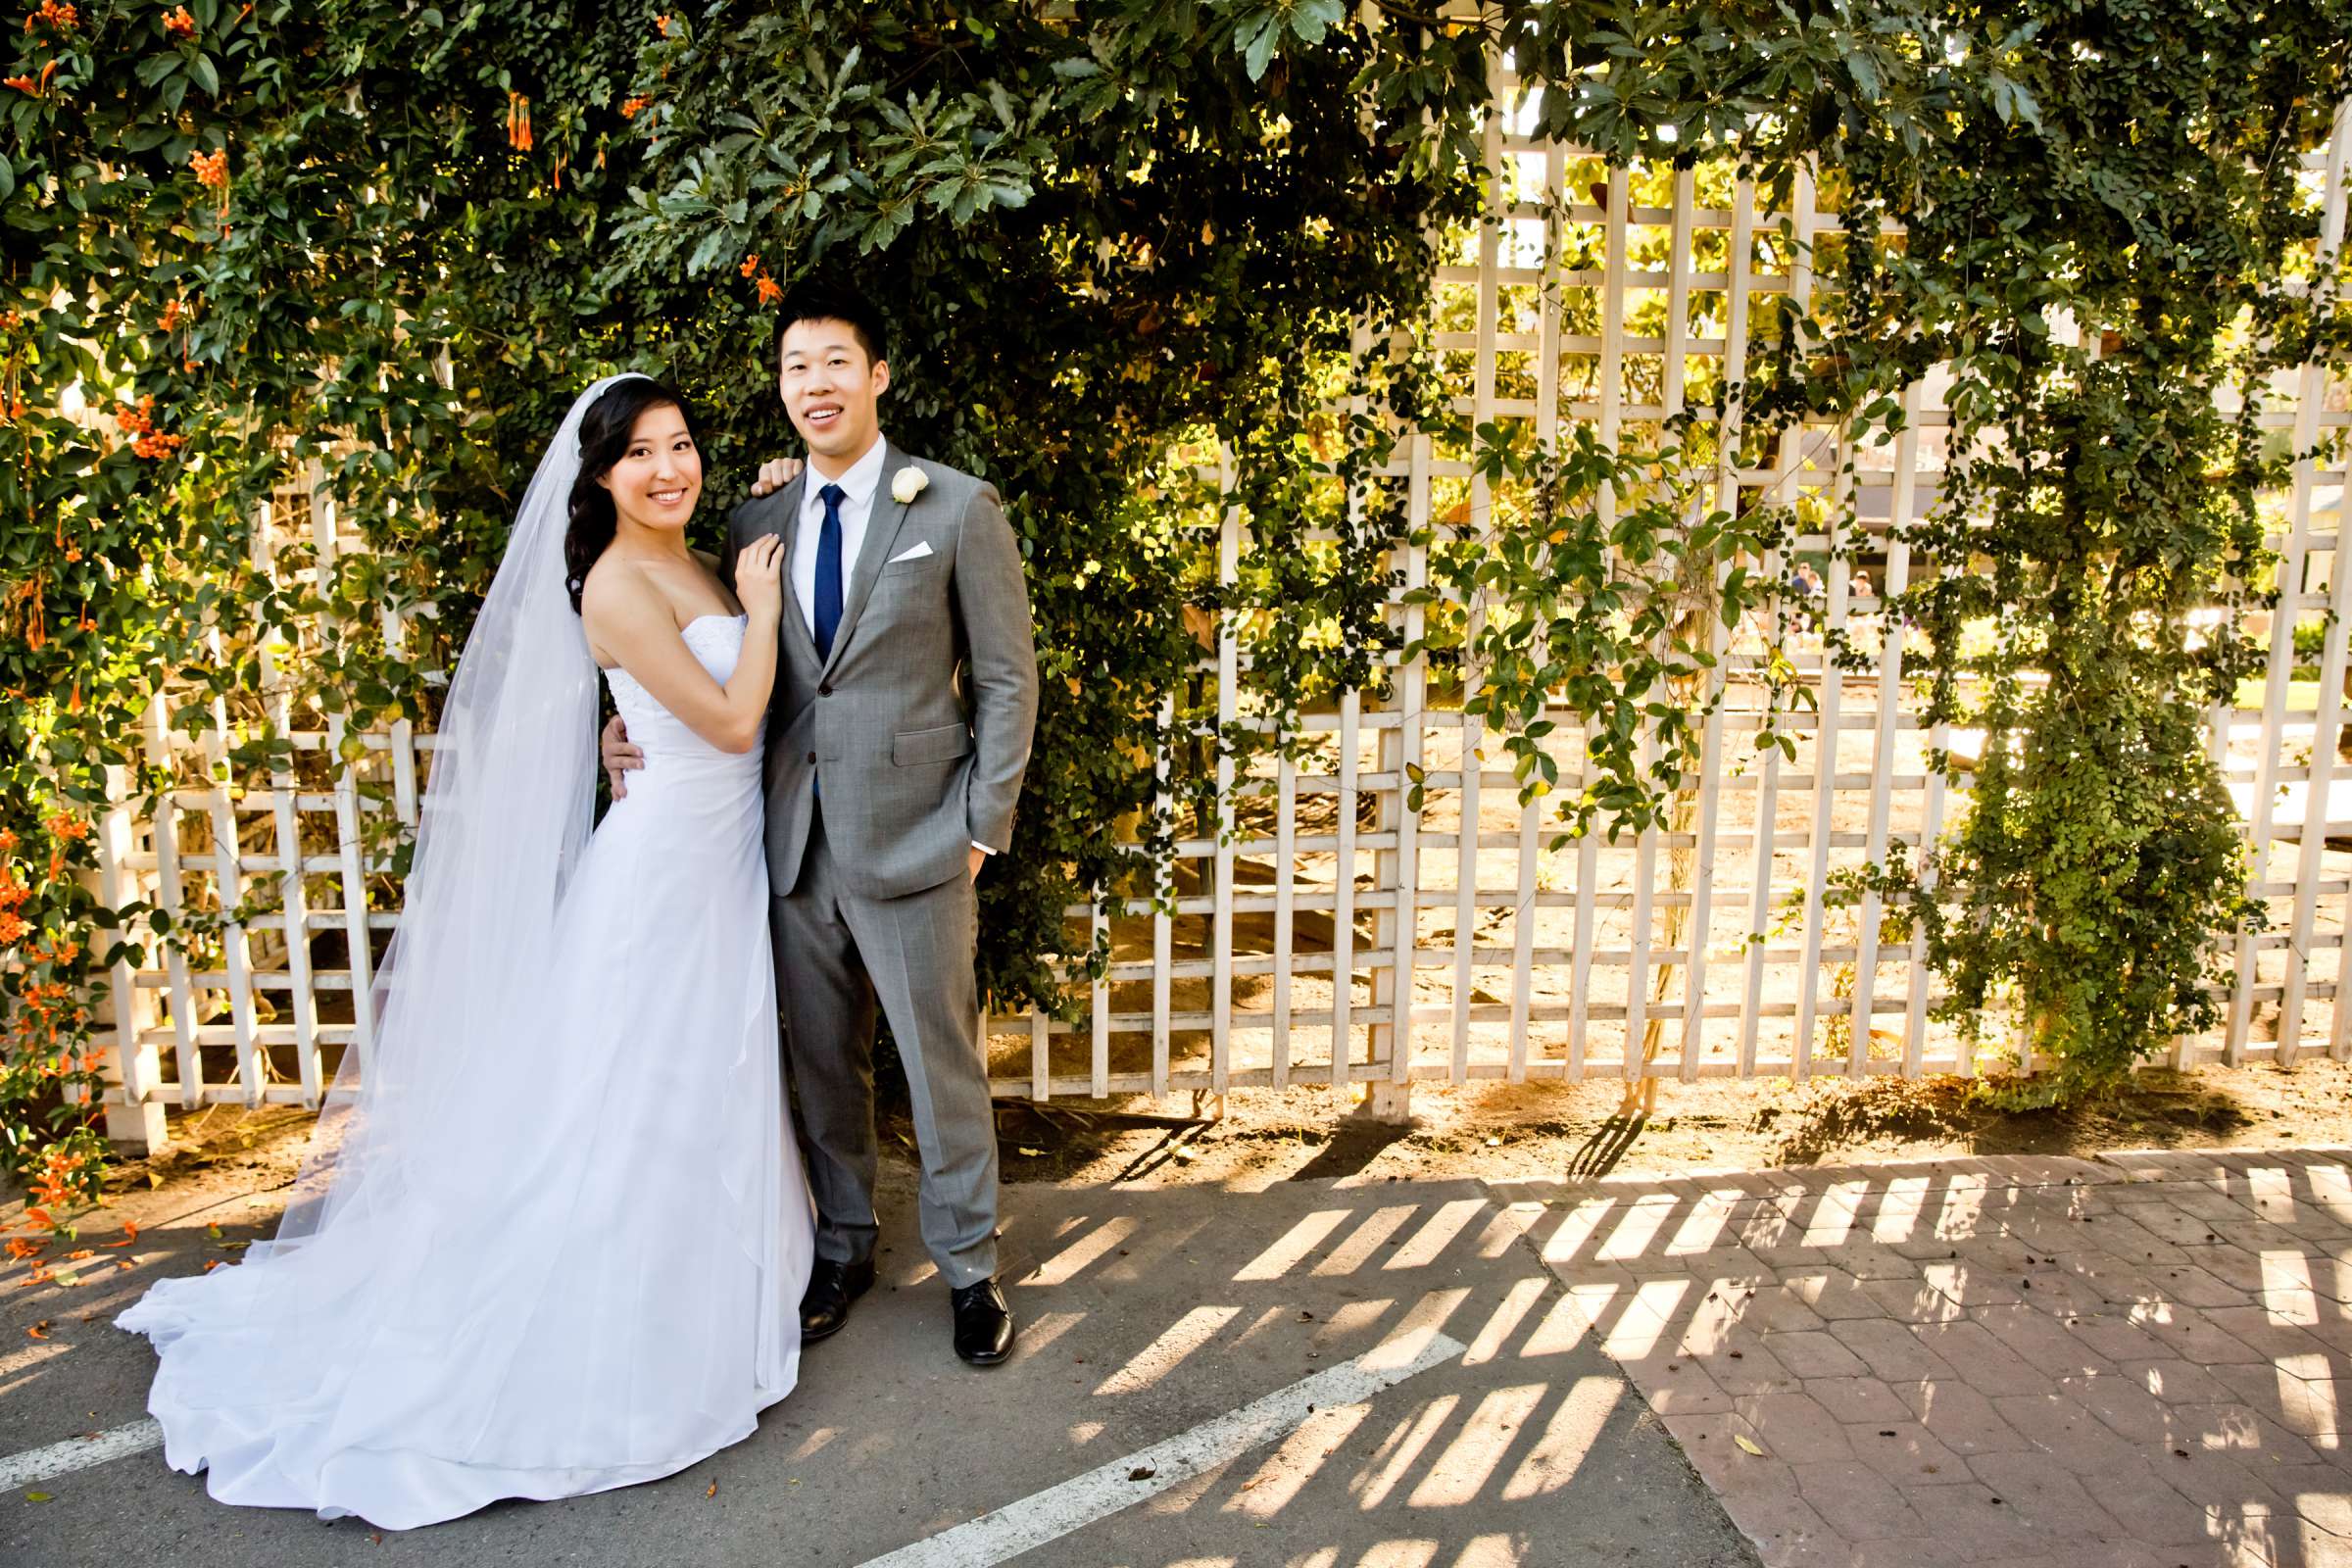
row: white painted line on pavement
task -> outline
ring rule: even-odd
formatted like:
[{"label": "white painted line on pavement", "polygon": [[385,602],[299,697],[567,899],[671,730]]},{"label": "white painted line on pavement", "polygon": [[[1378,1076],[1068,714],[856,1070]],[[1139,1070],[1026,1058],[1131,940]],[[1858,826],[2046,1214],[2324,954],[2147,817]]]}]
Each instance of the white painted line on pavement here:
[{"label": "white painted line on pavement", "polygon": [[[1380,1349],[1318,1373],[1191,1430],[861,1565],[865,1568],[988,1568],[1118,1512],[1288,1434],[1315,1413],[1361,1402],[1384,1390],[1464,1353],[1463,1343],[1435,1333],[1417,1354],[1394,1362]],[[1146,1479],[1130,1479],[1141,1469],[1152,1472]]]},{"label": "white painted line on pavement", "polygon": [[154,1419],[145,1419],[87,1438],[75,1438],[0,1459],[0,1492],[10,1491],[43,1480],[161,1446],[164,1433]]}]

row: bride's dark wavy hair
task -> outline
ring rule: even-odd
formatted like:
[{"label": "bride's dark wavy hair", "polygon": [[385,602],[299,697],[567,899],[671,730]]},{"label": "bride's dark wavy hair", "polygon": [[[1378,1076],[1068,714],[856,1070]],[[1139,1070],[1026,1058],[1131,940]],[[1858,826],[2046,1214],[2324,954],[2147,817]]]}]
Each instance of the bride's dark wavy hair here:
[{"label": "bride's dark wavy hair", "polygon": [[567,591],[575,613],[579,612],[586,576],[616,535],[616,514],[611,491],[598,482],[625,456],[635,424],[644,413],[662,407],[675,407],[693,435],[696,420],[692,409],[678,391],[648,377],[632,376],[614,383],[583,415],[579,432],[580,467],[570,494],[564,548]]}]

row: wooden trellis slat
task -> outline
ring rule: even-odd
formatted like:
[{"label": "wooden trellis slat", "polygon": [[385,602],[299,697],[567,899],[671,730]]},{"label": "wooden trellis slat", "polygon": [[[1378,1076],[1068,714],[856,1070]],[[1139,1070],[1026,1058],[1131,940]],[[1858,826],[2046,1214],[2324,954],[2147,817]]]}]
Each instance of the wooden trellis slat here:
[{"label": "wooden trellis slat", "polygon": [[1356,967],[1355,917],[1358,797],[1361,730],[1361,692],[1349,689],[1342,698],[1337,804],[1337,844],[1333,902],[1334,945],[1331,962],[1330,1055],[1331,1078],[1335,1087],[1347,1087],[1351,1075],[1354,972]]},{"label": "wooden trellis slat", "polygon": [[[1884,864],[1889,848],[1890,779],[1895,764],[1903,672],[1903,627],[1890,615],[1883,627],[1879,677],[1875,694],[1877,725],[1873,744],[1873,776],[1865,856],[1867,864]],[[1873,887],[1865,890],[1860,906],[1848,1073],[1866,1071],[1884,910],[1882,895]],[[1889,517],[1898,523],[1910,521],[1915,495],[1918,429],[1909,419],[1922,400],[1923,388],[1916,382],[1903,393],[1904,427],[1895,442],[1895,476],[1889,503]],[[1892,600],[1908,588],[1910,554],[1908,542],[1898,533],[1889,538],[1884,595]],[[1902,1056],[1904,1073],[1915,1074],[1924,1055],[1924,1032],[1909,1027],[1907,1007]],[[1912,988],[1925,997],[1915,971]]]},{"label": "wooden trellis slat", "polygon": [[[272,826],[277,852],[277,878],[289,994],[288,1006],[294,1032],[301,1103],[314,1108],[320,1103],[324,1087],[317,1029],[317,1010],[309,941],[310,907],[300,839],[298,790],[289,753],[287,761],[272,763],[269,794]],[[295,731],[292,695],[276,637],[265,627],[257,637],[264,699],[272,729],[283,739]],[[255,565],[267,571],[273,565],[276,516],[274,503],[265,503],[255,524]]]},{"label": "wooden trellis slat", "polygon": [[[2250,834],[2255,848],[2255,877],[2267,880],[2275,775],[2283,760],[2285,701],[2294,663],[2293,635],[2306,611],[2327,616],[2317,706],[2314,715],[2293,883],[2293,904],[2276,1038],[2279,1062],[2291,1063],[2300,1047],[2326,841],[2333,823],[2332,783],[2343,691],[2343,614],[2326,612],[2345,603],[2347,548],[2343,476],[2338,474],[2333,529],[2322,537],[2314,529],[2321,466],[2316,449],[2328,391],[2328,368],[2307,364],[2297,374],[2288,549],[2278,579],[2280,586],[2266,675],[2261,768]],[[2352,158],[2352,101],[2339,106],[2326,159],[2322,227],[2315,276],[2328,276],[2346,239],[2347,161]],[[2240,940],[2229,1032],[2240,1049],[2249,1024],[2259,961],[2250,935]],[[2316,597],[2307,590],[2308,562],[2324,548],[2331,561],[2327,593]]]}]

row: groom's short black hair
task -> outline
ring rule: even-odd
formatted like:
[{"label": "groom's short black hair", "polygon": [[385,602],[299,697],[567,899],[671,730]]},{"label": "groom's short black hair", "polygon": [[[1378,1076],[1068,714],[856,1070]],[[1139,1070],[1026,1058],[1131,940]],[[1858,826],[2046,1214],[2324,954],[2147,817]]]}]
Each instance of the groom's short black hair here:
[{"label": "groom's short black hair", "polygon": [[854,286],[827,279],[808,277],[795,284],[785,295],[776,318],[770,365],[780,366],[784,335],[793,325],[803,320],[831,319],[847,322],[872,362],[882,362],[888,359],[887,326],[877,306]]}]

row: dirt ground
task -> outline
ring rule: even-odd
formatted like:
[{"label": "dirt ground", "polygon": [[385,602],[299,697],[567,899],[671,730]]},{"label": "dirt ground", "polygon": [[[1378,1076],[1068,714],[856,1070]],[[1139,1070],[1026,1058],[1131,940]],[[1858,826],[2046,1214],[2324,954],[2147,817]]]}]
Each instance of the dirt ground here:
[{"label": "dirt ground", "polygon": [[[1369,1121],[1348,1093],[1316,1088],[1232,1093],[1219,1115],[1182,1096],[1157,1104],[1145,1096],[1099,1102],[998,1102],[1005,1180],[1085,1186],[1207,1184],[1253,1190],[1294,1178],[1522,1180],[2022,1152],[2087,1154],[2109,1150],[2352,1146],[2352,1063],[2308,1056],[2291,1065],[2146,1071],[2119,1097],[2064,1109],[2003,1110],[1984,1104],[1961,1079],[1663,1084],[1654,1116],[1622,1119],[1616,1082],[1414,1088],[1409,1125]],[[296,1170],[311,1118],[296,1108],[216,1108],[172,1118],[173,1146],[153,1159],[125,1161],[110,1179],[111,1206],[129,1219],[241,1196],[263,1220]],[[899,1085],[881,1074],[885,1147],[911,1163],[915,1151]]]},{"label": "dirt ground", "polygon": [[2352,1146],[2352,1064],[2308,1056],[2292,1065],[2148,1071],[2112,1100],[2062,1109],[2005,1110],[1984,1104],[1962,1079],[1897,1080],[1664,1084],[1653,1116],[1629,1120],[1617,1115],[1622,1090],[1613,1082],[1415,1086],[1410,1125],[1383,1124],[1354,1113],[1352,1098],[1326,1088],[1235,1092],[1222,1118],[1196,1122],[1160,1116],[1147,1098],[1119,1107],[999,1102],[1005,1177],[1080,1184],[1196,1182],[1253,1187],[1297,1177],[1532,1179],[1904,1159],[2013,1152],[2087,1154],[2109,1150]]}]

